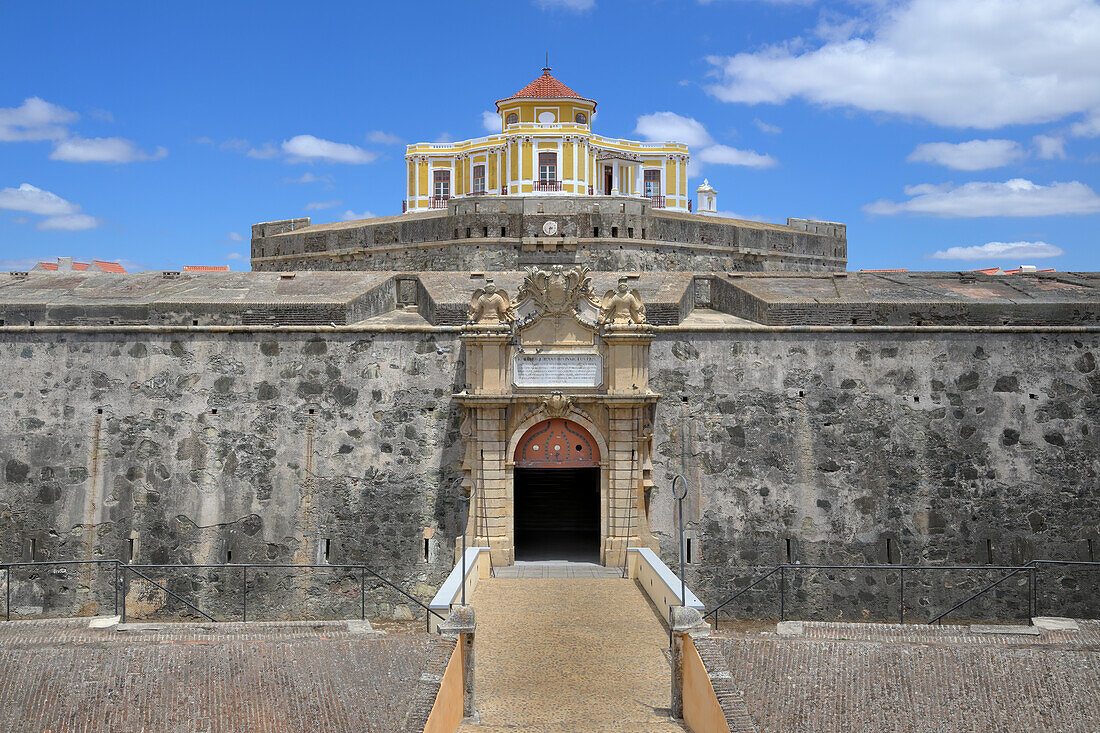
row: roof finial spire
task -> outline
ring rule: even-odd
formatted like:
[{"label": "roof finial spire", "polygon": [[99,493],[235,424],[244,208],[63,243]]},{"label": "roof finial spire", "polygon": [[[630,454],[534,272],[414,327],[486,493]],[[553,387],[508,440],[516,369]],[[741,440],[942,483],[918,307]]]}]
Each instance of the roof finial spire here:
[{"label": "roof finial spire", "polygon": [[552,70],[551,69],[549,65],[548,55],[548,51],[546,54],[546,58],[545,65],[542,70],[544,73],[548,74]]}]

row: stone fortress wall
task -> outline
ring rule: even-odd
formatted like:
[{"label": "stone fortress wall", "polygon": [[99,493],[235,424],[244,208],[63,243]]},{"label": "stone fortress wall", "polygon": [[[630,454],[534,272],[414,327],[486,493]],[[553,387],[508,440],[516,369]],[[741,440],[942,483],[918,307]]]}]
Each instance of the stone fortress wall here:
[{"label": "stone fortress wall", "polygon": [[[531,265],[584,264],[595,270],[682,271],[843,271],[847,261],[846,227],[842,224],[791,218],[786,226],[653,209],[648,200],[631,197],[472,197],[451,200],[445,210],[313,226],[308,218],[254,224],[252,232],[252,262],[254,270],[519,270]],[[549,221],[557,227],[551,235],[544,227]]]},{"label": "stone fortress wall", "polygon": [[[975,285],[989,303],[999,286],[1068,302],[1001,307],[1018,325],[982,325],[983,304],[943,306],[945,323],[910,297],[864,309],[880,319],[869,325],[762,324],[784,289],[895,287],[878,277],[784,276],[713,279],[639,277],[646,302],[680,304],[677,316],[657,328],[650,361],[651,388],[662,395],[654,422],[654,486],[645,503],[665,561],[676,562],[670,478],[683,472],[693,487],[685,518],[694,549],[687,582],[710,604],[756,571],[784,561],[1016,564],[1034,558],[1092,559],[1100,546],[1100,451],[1097,298],[1091,275],[1025,276],[1008,285],[943,278],[944,294]],[[453,563],[458,507],[445,490],[462,469],[461,410],[450,397],[461,390],[465,356],[456,328],[423,317],[424,302],[401,306],[401,291],[414,290],[440,311],[466,301],[477,273],[426,274],[406,289],[391,275],[360,285],[381,303],[340,325],[193,325],[190,316],[211,309],[204,302],[177,308],[173,324],[85,324],[77,312],[103,319],[122,302],[71,303],[49,323],[18,323],[16,291],[74,276],[36,275],[0,291],[6,322],[0,329],[0,401],[0,560],[119,558],[151,563],[296,562],[364,563],[428,598]],[[294,583],[273,573],[255,580],[249,605],[272,616],[350,616],[357,612],[358,576],[336,573]],[[63,614],[107,609],[110,573],[69,570],[18,578],[12,584],[13,608]],[[819,575],[799,589],[807,614],[889,618],[895,603],[890,577]],[[1041,605],[1072,615],[1097,616],[1096,577],[1064,570],[1046,570],[1040,590]],[[232,573],[155,571],[177,592],[231,618],[239,602]],[[908,585],[913,619],[958,600],[993,576]],[[733,316],[722,312],[727,284],[765,305]],[[391,592],[371,586],[370,613],[407,614]],[[776,615],[774,596],[748,600],[745,613]],[[1011,584],[992,602],[1019,610],[1022,587]],[[179,609],[163,597],[147,593],[146,608]],[[820,310],[847,315],[853,305],[840,301]],[[107,274],[79,278],[100,292]],[[354,287],[332,302],[359,303]],[[284,283],[280,275],[256,274],[253,281]],[[910,293],[929,287],[915,276]],[[1043,319],[1080,325],[1041,326]]]}]

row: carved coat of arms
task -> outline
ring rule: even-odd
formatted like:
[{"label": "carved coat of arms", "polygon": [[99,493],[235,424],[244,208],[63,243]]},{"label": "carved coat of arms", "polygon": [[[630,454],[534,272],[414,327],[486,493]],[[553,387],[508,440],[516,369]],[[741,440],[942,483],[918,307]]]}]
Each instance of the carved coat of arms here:
[{"label": "carved coat of arms", "polygon": [[517,297],[517,304],[531,300],[541,316],[550,316],[571,315],[576,313],[578,306],[584,303],[598,306],[598,301],[592,288],[590,270],[587,266],[579,266],[566,270],[560,265],[554,265],[549,271],[529,267]]}]

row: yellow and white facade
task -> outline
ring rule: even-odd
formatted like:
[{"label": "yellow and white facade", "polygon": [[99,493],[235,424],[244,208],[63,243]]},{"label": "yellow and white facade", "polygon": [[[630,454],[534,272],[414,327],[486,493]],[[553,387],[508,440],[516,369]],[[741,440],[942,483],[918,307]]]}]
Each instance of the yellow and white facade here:
[{"label": "yellow and white facade", "polygon": [[542,75],[517,93],[496,103],[502,132],[480,138],[448,143],[418,143],[407,146],[407,212],[446,208],[450,198],[472,196],[628,196],[648,198],[655,208],[690,212],[687,182],[689,151],[685,144],[674,142],[653,143],[603,137],[590,131],[597,103],[574,92],[552,76],[546,67]]}]

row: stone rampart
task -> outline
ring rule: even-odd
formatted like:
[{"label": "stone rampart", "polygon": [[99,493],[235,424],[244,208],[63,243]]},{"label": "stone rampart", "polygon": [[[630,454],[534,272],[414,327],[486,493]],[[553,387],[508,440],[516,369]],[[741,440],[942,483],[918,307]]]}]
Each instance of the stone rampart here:
[{"label": "stone rampart", "polygon": [[[7,376],[0,392],[0,560],[120,557],[146,563],[297,562],[364,563],[428,600],[452,564],[458,507],[443,491],[461,468],[460,408],[453,402],[464,355],[455,333],[442,329],[311,329],[119,328],[101,331],[0,331],[0,366]],[[1096,476],[1100,471],[1098,335],[1094,332],[997,332],[990,329],[802,332],[756,327],[710,332],[658,327],[650,368],[652,388],[663,395],[655,410],[655,485],[647,503],[665,561],[676,560],[669,480],[682,471],[694,487],[686,518],[694,553],[687,581],[709,605],[762,569],[782,562],[1015,564],[1035,558],[1090,559],[1100,544]],[[356,616],[359,590],[356,574],[317,571],[308,582],[270,575],[250,591],[250,617]],[[893,578],[823,574],[791,586],[789,613],[806,617],[894,617]],[[71,570],[13,579],[13,609],[61,614],[109,610],[110,580]],[[229,572],[156,572],[159,580],[218,615],[239,613],[238,578]],[[1094,577],[1052,568],[1042,576],[1040,608],[1084,617],[1100,614]],[[906,580],[913,621],[979,587],[980,578]],[[386,590],[370,586],[369,615],[409,615],[411,609]],[[777,615],[774,597],[746,603],[744,614]],[[1001,593],[1002,611],[1022,608],[1019,585]],[[170,602],[151,593],[147,610],[177,612]]]},{"label": "stone rampart", "polygon": [[[1016,565],[1036,559],[1100,560],[1100,505],[1095,478],[1100,472],[1100,371],[1097,367],[1098,333],[949,333],[931,329],[906,333],[818,333],[765,332],[660,334],[652,348],[651,386],[665,396],[655,415],[657,487],[666,487],[676,473],[684,473],[695,490],[685,514],[695,557],[687,582],[712,604],[779,563]],[[889,618],[897,616],[898,574],[881,572],[802,571],[788,573],[787,613],[794,618]],[[995,571],[946,575],[911,573],[906,578],[910,620],[926,619],[1000,576]],[[1047,567],[1041,572],[1040,595],[1062,613],[1100,615],[1097,573]],[[1026,580],[1023,575],[968,611],[977,615],[996,606],[1010,617],[1026,614]],[[664,555],[675,555],[672,500],[664,489],[651,498],[652,526],[662,528]],[[748,616],[779,616],[774,582],[730,611]]]},{"label": "stone rampart", "polygon": [[[647,199],[615,197],[469,197],[452,200],[444,210],[312,226],[306,218],[254,225],[251,261],[255,270],[515,270],[534,265],[584,263],[596,270],[799,271],[843,271],[847,261],[844,225],[798,220],[790,226],[720,218],[653,209]],[[544,228],[552,221],[553,233]]]}]

